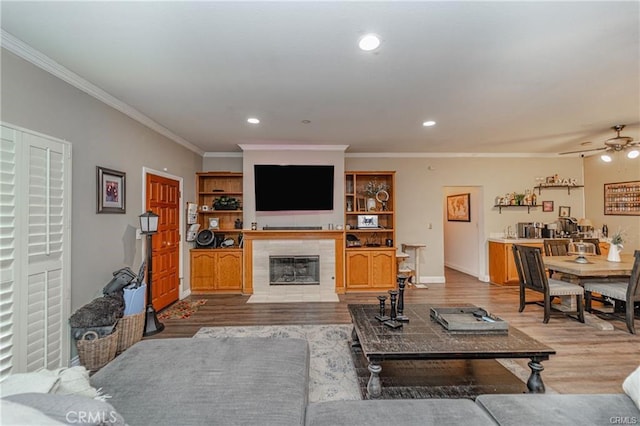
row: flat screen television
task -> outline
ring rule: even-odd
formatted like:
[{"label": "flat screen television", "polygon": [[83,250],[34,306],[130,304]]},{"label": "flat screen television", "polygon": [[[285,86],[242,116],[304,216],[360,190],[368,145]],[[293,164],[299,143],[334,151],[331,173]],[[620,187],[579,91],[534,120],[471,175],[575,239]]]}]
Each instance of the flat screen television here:
[{"label": "flat screen television", "polygon": [[278,165],[256,164],[254,168],[255,203],[257,211],[320,211],[333,210],[334,186],[334,166],[326,165]]}]

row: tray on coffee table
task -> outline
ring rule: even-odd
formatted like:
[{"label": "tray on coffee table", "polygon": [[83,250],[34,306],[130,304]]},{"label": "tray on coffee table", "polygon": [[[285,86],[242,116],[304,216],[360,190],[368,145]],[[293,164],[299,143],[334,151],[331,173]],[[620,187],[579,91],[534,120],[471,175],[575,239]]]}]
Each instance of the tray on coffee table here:
[{"label": "tray on coffee table", "polygon": [[474,306],[467,306],[463,307],[431,307],[429,315],[451,333],[495,334],[507,334],[509,327],[508,323],[500,318],[489,313],[484,309]]}]

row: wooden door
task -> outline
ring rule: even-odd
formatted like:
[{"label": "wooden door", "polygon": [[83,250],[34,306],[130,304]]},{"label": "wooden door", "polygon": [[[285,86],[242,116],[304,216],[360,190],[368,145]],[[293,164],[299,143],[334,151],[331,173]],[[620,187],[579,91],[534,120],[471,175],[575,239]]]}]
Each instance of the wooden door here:
[{"label": "wooden door", "polygon": [[159,310],[178,300],[179,296],[179,243],[180,239],[179,224],[180,206],[179,181],[151,174],[147,174],[146,183],[147,209],[159,215],[158,232],[153,236],[152,251],[152,302],[155,309]]}]

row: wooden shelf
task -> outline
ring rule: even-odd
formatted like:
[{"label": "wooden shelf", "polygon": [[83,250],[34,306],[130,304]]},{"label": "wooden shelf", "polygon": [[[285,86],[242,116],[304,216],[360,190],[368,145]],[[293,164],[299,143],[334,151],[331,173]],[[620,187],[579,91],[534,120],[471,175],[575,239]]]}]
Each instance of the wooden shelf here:
[{"label": "wooden shelf", "polygon": [[543,189],[552,189],[563,188],[567,188],[568,193],[570,196],[570,192],[572,188],[582,188],[585,186],[583,185],[539,185],[534,187],[534,190],[537,189],[540,196],[542,188]]},{"label": "wooden shelf", "polygon": [[502,208],[519,208],[526,207],[529,214],[531,208],[536,208],[540,206],[536,204],[537,205],[494,205],[495,208],[496,206],[499,210],[500,215],[501,213]]}]

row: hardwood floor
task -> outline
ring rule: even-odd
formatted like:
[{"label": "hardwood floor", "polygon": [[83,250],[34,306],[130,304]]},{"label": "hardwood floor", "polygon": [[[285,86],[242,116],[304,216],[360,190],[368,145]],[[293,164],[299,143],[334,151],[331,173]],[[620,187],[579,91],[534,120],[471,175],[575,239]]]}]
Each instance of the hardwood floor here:
[{"label": "hardwood floor", "polygon": [[[481,282],[475,278],[451,269],[446,269],[446,284],[430,284],[428,289],[409,288],[405,294],[405,303],[424,303],[443,304],[472,303],[485,308],[531,336],[554,348],[557,353],[544,363],[543,378],[546,384],[560,393],[622,393],[622,381],[640,364],[640,335],[630,335],[623,321],[615,320],[608,321],[615,327],[613,331],[602,331],[562,315],[553,315],[548,324],[543,324],[543,307],[528,304],[523,313],[518,313],[518,286],[505,287]],[[312,303],[246,304],[249,296],[235,295],[192,295],[188,299],[207,299],[207,303],[188,319],[176,320],[164,320],[165,331],[151,338],[192,337],[201,327],[210,326],[304,324],[342,324],[351,322],[347,309],[348,303],[377,303],[375,292],[341,295],[339,303]],[[513,360],[526,369],[527,360]],[[640,329],[640,321],[636,320],[636,329]]]}]

